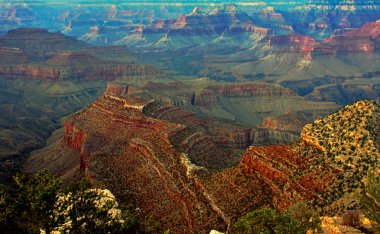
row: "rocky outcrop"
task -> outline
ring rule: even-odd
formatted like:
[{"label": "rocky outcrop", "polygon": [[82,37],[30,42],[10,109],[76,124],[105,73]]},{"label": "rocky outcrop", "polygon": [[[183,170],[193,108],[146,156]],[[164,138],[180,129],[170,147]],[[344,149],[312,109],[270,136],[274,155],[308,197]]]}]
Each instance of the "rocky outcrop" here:
[{"label": "rocky outcrop", "polygon": [[380,34],[380,23],[376,22],[371,22],[366,24],[359,28],[350,30],[340,35],[334,35],[326,39],[314,49],[316,53],[334,54],[341,53],[373,53],[380,47],[378,38]]},{"label": "rocky outcrop", "polygon": [[119,97],[125,96],[130,93],[129,92],[130,87],[127,85],[123,85],[110,82],[112,83],[108,83],[107,86],[105,93],[107,95]]},{"label": "rocky outcrop", "polygon": [[65,122],[64,127],[64,131],[63,146],[75,149],[79,151],[80,153],[80,170],[82,171],[86,171],[89,165],[87,162],[87,153],[85,152],[84,145],[86,138],[87,137],[85,132],[79,129],[71,123],[69,122]]},{"label": "rocky outcrop", "polygon": [[[296,112],[307,115],[307,123],[321,116],[326,115],[336,110],[337,106],[331,103],[310,102],[299,96],[289,89],[284,88],[280,85],[261,82],[213,82],[206,80],[193,80],[195,81],[162,83],[156,82],[147,82],[143,87],[136,87],[135,92],[140,92],[142,96],[148,97],[156,100],[159,105],[176,107],[190,111],[200,116],[204,116],[213,119],[219,119],[227,121],[232,121],[238,124],[251,128],[261,124],[265,117],[272,116],[281,116],[290,111]],[[280,139],[274,140],[282,134],[280,132],[276,137],[275,131],[268,131],[263,128],[252,133],[250,141],[260,134],[263,136],[273,137],[274,143],[278,143]],[[257,143],[266,141],[260,141],[258,136]],[[294,139],[294,136],[288,139]]]},{"label": "rocky outcrop", "polygon": [[379,128],[380,108],[372,101],[365,100],[357,102],[348,106],[332,115],[305,126],[302,132],[301,142],[292,145],[284,146],[250,147],[242,158],[241,166],[244,171],[255,178],[261,178],[271,188],[273,196],[272,202],[279,210],[299,200],[307,200],[317,208],[326,213],[338,213],[350,208],[355,204],[352,194],[357,188],[361,189],[363,185],[362,180],[370,168],[376,168],[379,162],[379,152],[376,145],[379,134]]},{"label": "rocky outcrop", "polygon": [[87,43],[94,44],[103,44],[107,42],[107,37],[104,37],[100,32],[100,27],[96,25],[97,26],[92,26],[87,33],[79,37],[78,38],[78,39]]},{"label": "rocky outcrop", "polygon": [[[357,229],[347,225],[347,224],[342,217],[336,216],[332,217],[325,216],[321,217],[321,226],[323,233],[345,233],[356,234],[363,233],[363,232]],[[360,224],[359,229],[364,230],[369,230],[373,229],[371,222],[368,218],[366,218],[361,215],[359,222]],[[352,211],[350,212],[354,212],[356,211]]]},{"label": "rocky outcrop", "polygon": [[[201,145],[207,153],[209,158],[223,158],[220,151],[206,151],[211,148],[212,140],[208,140],[206,134],[196,137],[181,140],[173,136],[184,130],[184,125],[150,117],[134,108],[124,105],[131,100],[112,96],[103,96],[94,103],[80,112],[73,115],[66,120],[63,141],[61,145],[52,152],[63,157],[80,157],[81,169],[94,183],[100,186],[105,185],[114,191],[115,195],[121,198],[121,202],[131,202],[140,208],[143,215],[151,214],[160,222],[164,229],[171,228],[171,230],[192,233],[205,232],[214,228],[225,231],[231,224],[230,219],[238,219],[238,214],[228,209],[234,198],[230,196],[220,201],[220,189],[208,185],[209,181],[216,179],[223,181],[234,196],[245,194],[251,203],[233,203],[243,211],[258,206],[265,197],[266,190],[255,192],[253,190],[258,181],[246,181],[243,186],[238,183],[239,176],[218,176],[211,178],[208,174],[208,165],[201,166],[194,163],[182,149],[201,149],[195,141],[204,141]],[[241,173],[239,168],[234,168],[237,174]],[[245,188],[246,183],[253,185]],[[177,144],[176,140],[183,142]],[[181,149],[178,144],[183,144]],[[47,163],[47,167],[53,167]]]},{"label": "rocky outcrop", "polygon": [[[192,233],[204,232],[213,229],[227,231],[233,222],[245,212],[272,203],[277,209],[282,209],[300,200],[308,200],[310,204],[326,213],[342,211],[352,206],[350,196],[355,188],[360,188],[368,169],[377,165],[379,156],[374,142],[379,138],[379,126],[380,111],[377,105],[369,101],[362,101],[346,107],[330,116],[305,126],[301,141],[290,145],[249,147],[240,160],[239,154],[245,146],[245,142],[252,142],[254,134],[266,134],[258,129],[251,129],[211,119],[203,119],[191,112],[172,106],[163,106],[157,101],[143,100],[139,95],[140,91],[126,94],[125,86],[121,86],[123,96],[117,96],[109,92],[101,97],[88,107],[66,119],[63,141],[46,156],[42,154],[33,156],[30,160],[47,157],[80,158],[80,168],[96,185],[109,187],[125,203],[132,203],[140,208],[143,215],[151,214],[160,221],[164,229]],[[175,89],[176,84],[157,85],[152,83],[147,85],[151,91],[158,86]],[[353,127],[354,137],[344,130]],[[66,169],[59,171],[63,177],[67,174]],[[57,164],[46,166],[56,170]],[[226,96],[232,93],[221,89]],[[346,143],[338,147],[344,140]]]},{"label": "rocky outcrop", "polygon": [[[209,13],[205,12],[199,7],[195,7],[191,13],[182,15],[175,19],[160,19],[154,21],[148,25],[141,27],[135,29],[134,36],[129,39],[136,38],[137,35],[149,37],[149,34],[168,34],[171,36],[181,35],[179,36],[204,36],[209,37],[213,35],[219,35],[223,33],[230,33],[234,34],[241,33],[252,33],[252,32],[266,35],[272,32],[269,28],[261,27],[254,25],[250,17],[244,12],[239,10],[237,6],[233,4],[220,7],[214,10]],[[128,43],[128,35],[122,43]]]},{"label": "rocky outcrop", "polygon": [[269,37],[268,44],[274,46],[283,46],[290,47],[287,49],[291,52],[304,53],[313,52],[314,50],[315,45],[317,44],[314,38],[306,36],[271,36],[273,37]]},{"label": "rocky outcrop", "polygon": [[73,124],[69,122],[65,122],[64,127],[64,134],[63,145],[67,147],[73,148],[79,150],[81,150],[86,139],[86,134],[82,131],[74,126]]},{"label": "rocky outcrop", "polygon": [[373,38],[371,39],[378,38],[380,35],[380,21],[375,21],[377,22],[370,22],[363,25],[362,27],[355,29],[350,30],[343,35],[350,36],[367,36]]},{"label": "rocky outcrop", "polygon": [[[74,163],[77,157],[78,169],[99,186],[105,185],[111,189],[126,202],[136,204],[145,215],[149,213],[162,222],[163,227],[192,233],[210,229],[226,230],[243,212],[260,206],[267,201],[270,192],[265,188],[255,192],[260,186],[261,180],[252,180],[248,177],[244,177],[242,169],[237,166],[242,150],[251,144],[275,143],[284,139],[296,139],[295,135],[280,131],[245,127],[217,120],[200,118],[195,113],[172,106],[162,106],[159,102],[141,98],[141,89],[130,90],[128,85],[110,84],[105,94],[91,105],[69,117],[65,123],[63,140],[52,149],[38,153],[29,160],[32,166],[45,157],[43,165],[67,179],[78,174],[67,166],[59,167],[57,161],[66,160]],[[155,83],[151,82],[144,85],[145,91],[177,89],[179,83]],[[235,95],[230,88],[224,87],[219,91],[227,95]],[[238,86],[236,91],[243,92],[244,88]]]},{"label": "rocky outcrop", "polygon": [[[147,105],[142,111],[147,115],[156,118],[180,124],[186,126],[170,133],[169,138],[173,145],[188,155],[190,159],[198,165],[204,166],[208,168],[219,169],[228,167],[235,164],[238,159],[234,151],[244,149],[251,145],[262,145],[279,144],[287,142],[293,142],[298,140],[298,135],[284,131],[250,127],[249,128],[215,120],[211,118],[206,119],[198,117],[195,113],[171,106],[161,106],[156,101]],[[212,155],[218,155],[214,158]]]},{"label": "rocky outcrop", "polygon": [[302,53],[304,58],[308,59],[312,59],[314,55],[320,54],[327,55],[335,55],[345,53],[373,53],[380,47],[379,42],[380,23],[376,22],[368,23],[359,28],[349,30],[346,32],[331,36],[323,40],[325,41],[316,41],[313,37],[309,36],[284,35],[278,36],[270,36],[266,39],[268,45],[273,47],[278,52]]},{"label": "rocky outcrop", "polygon": [[312,170],[312,164],[311,157],[318,155],[311,149],[303,148],[303,150],[309,150],[308,155],[302,155],[293,149],[294,146],[270,146],[266,147],[252,147],[247,150],[241,161],[242,170],[255,178],[259,178],[267,184],[273,193],[272,204],[278,209],[282,209],[300,200],[310,200],[326,190],[330,179],[334,178],[334,174],[330,172],[331,168],[326,168],[325,174],[321,175],[321,170]]},{"label": "rocky outcrop", "polygon": [[357,234],[362,233],[362,232],[352,227],[344,225],[342,219],[337,217],[322,217],[321,219],[322,221],[321,226],[323,230],[324,233],[353,233],[351,234],[359,233]]},{"label": "rocky outcrop", "polygon": [[259,126],[265,128],[281,130],[295,132],[300,132],[305,124],[307,124],[308,120],[306,116],[301,113],[292,112],[288,112],[283,115],[279,116],[269,116],[264,118],[263,123]]},{"label": "rocky outcrop", "polygon": [[333,54],[340,53],[372,53],[375,51],[375,47],[374,42],[373,42],[369,36],[356,35],[350,36],[352,35],[340,35],[338,36],[333,36],[325,40],[323,45],[322,45],[320,49],[317,49],[317,52],[321,51],[322,52],[328,50]]}]

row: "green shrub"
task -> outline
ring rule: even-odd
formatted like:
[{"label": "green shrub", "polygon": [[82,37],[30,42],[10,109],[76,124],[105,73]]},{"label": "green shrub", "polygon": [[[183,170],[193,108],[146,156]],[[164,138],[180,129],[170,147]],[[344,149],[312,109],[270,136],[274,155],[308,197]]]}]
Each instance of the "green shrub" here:
[{"label": "green shrub", "polygon": [[4,233],[36,233],[58,231],[63,233],[148,233],[159,230],[159,224],[150,217],[144,221],[140,222],[138,214],[130,208],[128,209],[121,209],[112,193],[108,190],[92,189],[89,181],[85,179],[71,184],[63,189],[61,181],[46,170],[42,170],[36,174],[32,179],[20,174],[14,177],[14,182],[13,186],[0,185],[0,230]]},{"label": "green shrub", "polygon": [[321,221],[318,216],[317,212],[314,212],[316,211],[310,209],[306,202],[302,201],[302,202],[295,203],[295,204],[287,208],[284,212],[286,214],[298,221],[304,227],[308,230],[320,230],[320,225]]},{"label": "green shrub", "polygon": [[288,214],[281,214],[272,209],[264,208],[266,209],[261,209],[250,212],[245,215],[236,222],[233,227],[234,233],[254,233],[273,234],[277,233],[286,234],[295,234],[299,233],[302,234],[307,232],[308,228],[300,222]]}]

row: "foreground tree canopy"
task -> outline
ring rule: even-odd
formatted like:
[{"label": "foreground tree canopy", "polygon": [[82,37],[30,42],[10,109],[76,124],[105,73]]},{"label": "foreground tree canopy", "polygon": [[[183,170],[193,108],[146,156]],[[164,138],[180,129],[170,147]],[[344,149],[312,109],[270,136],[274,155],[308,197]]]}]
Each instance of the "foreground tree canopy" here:
[{"label": "foreground tree canopy", "polygon": [[319,227],[320,221],[317,217],[315,212],[310,211],[305,203],[298,203],[284,211],[283,213],[278,213],[277,211],[268,208],[260,209],[250,212],[245,215],[236,222],[234,226],[234,232],[239,233],[256,233],[273,234],[277,233],[286,234],[303,234],[310,230],[317,230]]},{"label": "foreground tree canopy", "polygon": [[62,182],[46,170],[42,170],[32,178],[28,178],[20,174],[14,177],[14,184],[11,186],[0,185],[0,230],[4,233],[115,233],[144,233],[156,230],[159,226],[150,219],[145,220],[141,222],[137,213],[131,209],[124,209],[119,206],[114,196],[109,190],[91,189],[91,184],[86,180],[72,183],[65,188],[62,187]]}]

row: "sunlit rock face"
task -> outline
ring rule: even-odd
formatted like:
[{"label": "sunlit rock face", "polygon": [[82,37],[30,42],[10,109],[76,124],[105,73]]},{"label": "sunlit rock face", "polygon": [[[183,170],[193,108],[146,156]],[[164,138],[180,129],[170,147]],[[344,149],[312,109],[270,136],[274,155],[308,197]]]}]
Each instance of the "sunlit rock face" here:
[{"label": "sunlit rock face", "polygon": [[363,186],[361,178],[365,177],[369,168],[376,168],[379,162],[378,158],[379,152],[377,148],[380,110],[375,102],[366,100],[354,103],[327,117],[305,126],[302,131],[300,143],[284,146],[250,147],[242,158],[241,165],[246,172],[254,177],[258,176],[264,179],[274,194],[273,203],[276,207],[281,209],[298,200],[309,200],[314,207],[326,213],[334,214],[341,212],[355,204],[354,193],[355,189]]},{"label": "sunlit rock face", "polygon": [[151,65],[138,64],[130,62],[109,60],[109,55],[127,58],[132,58],[124,47],[94,47],[62,34],[49,32],[45,29],[25,28],[18,28],[10,31],[0,37],[0,111],[5,114],[0,116],[0,152],[2,173],[0,173],[0,181],[11,178],[13,170],[18,170],[18,163],[33,150],[43,146],[47,137],[57,128],[63,126],[59,119],[80,109],[89,104],[102,94],[107,85],[108,81],[122,78],[131,82],[145,83],[145,79],[154,80],[156,75],[160,76],[163,73]]},{"label": "sunlit rock face", "polygon": [[[88,4],[56,5],[47,14],[44,5],[2,5],[0,20],[5,25],[1,32],[17,27],[0,38],[0,74],[7,83],[1,83],[0,97],[7,98],[12,97],[14,101],[0,106],[9,116],[0,116],[1,125],[10,122],[0,136],[1,156],[8,157],[42,145],[53,129],[59,126],[59,118],[80,110],[66,119],[60,136],[54,135],[54,142],[32,156],[26,167],[31,172],[45,166],[70,181],[85,175],[98,185],[109,187],[126,203],[133,203],[162,222],[163,226],[177,232],[195,233],[213,228],[225,231],[242,213],[266,205],[272,205],[280,210],[304,198],[319,210],[328,213],[351,208],[346,202],[354,189],[360,187],[366,170],[377,163],[374,157],[378,155],[373,143],[378,139],[378,110],[369,102],[361,102],[348,107],[343,111],[310,125],[302,126],[319,116],[325,116],[348,102],[363,98],[379,99],[378,63],[379,33],[379,9],[375,1],[303,1],[296,3],[281,1],[266,1],[262,3],[242,2],[208,6],[204,0],[189,4],[149,6],[149,2],[133,7],[94,1]],[[152,65],[133,63],[125,49],[124,44],[139,57],[140,61],[154,61],[176,80],[171,82],[159,82],[164,73]],[[118,44],[113,47],[94,47],[83,42],[98,45]],[[33,117],[35,125],[31,128],[25,116]],[[32,106],[18,107],[24,102],[36,102]],[[23,27],[36,25],[47,29],[32,29]],[[355,135],[342,131],[346,127],[352,129]],[[37,107],[51,114],[50,120]],[[93,102],[105,88],[105,94]],[[204,78],[209,76],[219,82],[214,82]],[[360,116],[362,122],[348,115]],[[12,144],[16,141],[23,142],[22,146]],[[365,135],[370,138],[367,143],[363,143]],[[119,79],[124,82],[107,83]],[[69,34],[81,42],[64,35]],[[297,144],[284,145],[300,140]],[[280,146],[256,146],[276,144]]]},{"label": "sunlit rock face", "polygon": [[[110,43],[119,39],[121,35],[142,24],[147,25],[151,24],[152,20],[171,20],[176,22],[176,27],[193,25],[197,22],[203,22],[197,27],[204,27],[197,32],[204,32],[205,28],[211,28],[204,23],[210,22],[218,23],[221,30],[223,24],[229,21],[227,15],[243,22],[248,21],[253,17],[255,23],[282,28],[290,27],[302,31],[306,30],[317,31],[314,33],[331,33],[338,28],[358,27],[367,22],[377,20],[379,15],[379,8],[376,2],[370,1],[363,2],[351,1],[333,1],[309,1],[293,3],[278,1],[267,1],[260,4],[249,4],[243,1],[235,1],[235,5],[225,5],[223,1],[217,2],[210,6],[208,2],[196,1],[190,4],[185,2],[174,5],[168,4],[163,5],[154,1],[150,2],[117,4],[95,1],[90,4],[77,4],[72,3],[67,5],[55,4],[50,12],[43,14],[46,10],[44,6],[31,3],[25,4],[10,3],[3,6],[4,10],[2,18],[6,24],[13,22],[23,26],[41,25],[52,30],[58,30],[73,36],[78,36],[94,43]],[[98,28],[101,32],[96,37],[90,29]],[[6,28],[13,28],[18,27],[15,23]],[[205,14],[215,15],[214,17],[205,17]],[[305,27],[300,24],[306,19]],[[208,18],[212,21],[203,21]],[[256,22],[258,18],[261,22]],[[312,11],[317,13],[308,13]]]},{"label": "sunlit rock face", "polygon": [[[245,152],[235,151],[232,145],[220,140],[228,133],[222,132],[211,121],[199,118],[192,113],[173,107],[165,107],[154,101],[131,96],[127,97],[115,96],[118,91],[116,85],[109,87],[105,95],[86,108],[69,117],[65,123],[63,135],[56,143],[40,151],[29,159],[26,165],[28,171],[38,170],[42,158],[44,166],[68,179],[82,174],[97,184],[109,187],[122,202],[135,203],[144,213],[151,214],[161,221],[164,229],[170,227],[174,230],[187,230],[188,234],[215,229],[226,231],[241,214],[264,204],[272,205],[280,210],[300,200],[306,200],[320,212],[331,214],[353,208],[352,197],[355,188],[360,188],[369,168],[374,168],[378,162],[378,152],[375,142],[379,134],[379,108],[373,101],[363,101],[352,104],[333,114],[303,127],[301,141],[290,145],[249,147]],[[240,128],[231,126],[227,127],[235,132]],[[354,128],[351,133],[347,133],[346,128]],[[59,164],[63,160],[71,163],[63,165]],[[208,131],[202,130],[203,126],[208,126]]]},{"label": "sunlit rock face", "polygon": [[[73,36],[90,43],[98,45],[120,43],[131,45],[132,38],[122,41],[125,37],[133,35],[133,31],[137,28],[142,29],[145,35],[161,33],[172,33],[188,37],[215,33],[219,35],[228,31],[235,33],[250,32],[253,27],[269,30],[270,34],[286,35],[295,33],[314,37],[318,39],[323,39],[337,33],[341,30],[360,27],[365,23],[378,20],[380,16],[380,10],[379,3],[375,1],[303,1],[290,2],[280,1],[264,1],[258,2],[234,1],[230,4],[223,1],[178,1],[174,3],[155,1],[134,2],[130,1],[116,4],[112,2],[98,0],[90,3],[86,1],[72,1],[64,4],[60,1],[48,1],[54,3],[48,10],[45,5],[32,2],[21,3],[13,2],[1,6],[0,22],[4,23],[0,27],[0,33],[19,27],[42,27],[54,31],[59,31],[67,35]],[[203,43],[199,41],[186,46]]]},{"label": "sunlit rock face", "polygon": [[[83,173],[95,183],[99,185],[103,184],[112,189],[122,202],[129,202],[138,206],[144,214],[152,214],[166,228],[181,231],[185,230],[189,233],[196,233],[200,231],[206,231],[216,228],[224,230],[231,224],[230,217],[237,219],[237,213],[231,207],[232,196],[220,200],[220,188],[206,186],[213,183],[209,180],[224,180],[228,190],[234,188],[233,196],[244,193],[252,201],[249,205],[241,203],[232,205],[239,210],[246,210],[250,207],[257,206],[261,200],[265,199],[265,190],[253,193],[253,188],[258,186],[258,181],[245,181],[244,186],[238,183],[238,189],[228,183],[220,176],[211,177],[207,175],[217,167],[225,167],[232,164],[236,164],[238,160],[229,146],[221,148],[216,141],[217,137],[205,133],[192,126],[188,127],[180,122],[186,122],[186,117],[200,122],[201,120],[182,111],[184,121],[178,120],[167,113],[161,112],[161,117],[166,119],[153,118],[153,109],[147,114],[145,108],[154,108],[151,102],[133,98],[124,98],[106,94],[91,105],[68,119],[65,123],[62,143],[54,150],[53,157],[44,165],[54,171],[59,170],[68,178]],[[40,157],[32,157],[27,166],[28,170],[32,170],[39,166]],[[224,176],[230,180],[239,180],[240,168],[233,168],[229,173],[236,171],[236,175]],[[106,178],[114,178],[118,185],[114,187],[108,183]],[[59,161],[65,158],[71,163],[61,167]],[[177,110],[177,115],[182,110]]]},{"label": "sunlit rock face", "polygon": [[[161,72],[151,65],[141,65],[129,63],[113,61],[108,61],[95,55],[98,51],[102,52],[101,48],[90,48],[89,45],[59,33],[51,33],[43,29],[25,28],[21,28],[12,30],[0,37],[0,54],[5,55],[0,58],[0,74],[6,77],[20,77],[36,79],[55,80],[114,80],[121,77],[136,77],[136,76],[153,78]],[[126,48],[106,48],[108,54],[122,53]],[[93,34],[98,32],[95,27]],[[114,52],[115,49],[120,52]]]}]

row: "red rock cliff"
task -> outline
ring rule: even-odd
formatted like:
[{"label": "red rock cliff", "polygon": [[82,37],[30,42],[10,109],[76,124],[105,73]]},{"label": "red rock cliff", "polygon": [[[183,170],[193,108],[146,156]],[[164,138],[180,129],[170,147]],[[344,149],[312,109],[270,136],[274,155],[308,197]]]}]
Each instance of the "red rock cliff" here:
[{"label": "red rock cliff", "polygon": [[136,76],[147,77],[154,77],[160,74],[153,66],[149,65],[122,64],[88,65],[81,65],[72,67],[60,66],[32,65],[20,65],[0,65],[0,74],[9,77],[26,77],[46,79],[52,80],[65,79],[95,80],[114,80],[120,77],[132,77]]},{"label": "red rock cliff", "polygon": [[72,123],[68,121],[65,121],[64,126],[64,133],[63,146],[75,149],[80,151],[80,167],[81,171],[86,171],[89,165],[88,166],[87,159],[87,153],[85,152],[84,145],[85,142],[87,137],[85,132],[79,129]]}]

